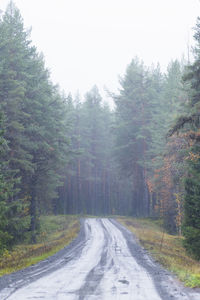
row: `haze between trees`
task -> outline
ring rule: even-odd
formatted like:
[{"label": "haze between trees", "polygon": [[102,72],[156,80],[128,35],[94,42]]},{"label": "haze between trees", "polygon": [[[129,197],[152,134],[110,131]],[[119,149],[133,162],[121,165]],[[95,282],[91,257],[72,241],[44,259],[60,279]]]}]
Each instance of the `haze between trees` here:
[{"label": "haze between trees", "polygon": [[[102,100],[97,87],[93,87],[86,95],[84,100],[61,94],[58,87],[54,86],[50,80],[49,73],[45,67],[43,57],[31,43],[29,33],[24,29],[23,20],[14,4],[11,1],[0,22],[0,104],[1,111],[0,152],[1,156],[0,165],[0,249],[1,253],[20,241],[29,240],[36,243],[36,234],[40,229],[38,215],[50,213],[69,213],[102,215],[117,214],[141,217],[151,216],[157,218],[162,218],[164,227],[172,233],[183,233],[185,237],[185,245],[189,251],[199,259],[200,255],[200,228],[199,167],[199,63],[200,27],[198,18],[195,34],[197,45],[193,64],[185,68],[186,62],[174,61],[170,62],[166,73],[162,73],[159,66],[146,67],[140,59],[134,58],[128,67],[125,74],[120,80],[121,88],[118,95],[112,95],[115,102],[115,109],[111,110]],[[173,133],[180,131],[178,137]]]}]

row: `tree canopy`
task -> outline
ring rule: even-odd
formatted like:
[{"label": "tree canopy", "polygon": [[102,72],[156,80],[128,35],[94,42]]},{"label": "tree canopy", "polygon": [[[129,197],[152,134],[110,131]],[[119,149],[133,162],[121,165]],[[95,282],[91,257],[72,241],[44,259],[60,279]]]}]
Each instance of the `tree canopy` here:
[{"label": "tree canopy", "polygon": [[97,216],[112,215],[128,215],[138,217],[152,217],[161,219],[165,228],[172,233],[183,234],[185,246],[190,253],[199,259],[200,215],[200,174],[199,170],[200,156],[200,103],[200,18],[198,18],[194,36],[196,43],[194,50],[194,61],[190,64],[176,60],[170,62],[166,71],[162,72],[159,65],[148,67],[136,56],[128,65],[124,75],[120,79],[120,88],[118,93],[112,95],[115,106],[112,110],[101,96],[97,86],[92,87],[83,98],[78,95],[74,98],[70,93],[67,97],[52,82],[42,54],[38,53],[30,38],[30,31],[25,29],[23,20],[18,9],[11,0],[0,20],[0,253],[20,241],[30,240],[34,243],[40,227],[39,220],[40,214],[89,214]]}]

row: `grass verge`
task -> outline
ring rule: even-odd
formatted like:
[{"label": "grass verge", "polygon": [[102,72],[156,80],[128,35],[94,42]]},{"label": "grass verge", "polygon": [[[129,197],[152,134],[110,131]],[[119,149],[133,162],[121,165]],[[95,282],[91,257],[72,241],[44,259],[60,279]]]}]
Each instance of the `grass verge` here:
[{"label": "grass verge", "polygon": [[159,224],[159,221],[148,219],[140,219],[124,217],[118,217],[117,220],[134,233],[139,240],[142,246],[150,252],[156,261],[160,263],[166,268],[174,273],[186,286],[194,288],[196,287],[200,287],[200,262],[197,261],[189,257],[182,245],[183,238],[178,236],[170,235],[163,231],[163,230]]},{"label": "grass verge", "polygon": [[41,228],[40,234],[37,238],[37,243],[33,245],[34,244],[24,244],[18,245],[11,251],[6,250],[0,258],[0,276],[11,273],[15,271],[19,270],[34,264],[54,254],[63,248],[71,242],[78,234],[80,228],[79,223],[78,217],[74,216],[64,215],[57,216],[43,216],[40,218]]}]

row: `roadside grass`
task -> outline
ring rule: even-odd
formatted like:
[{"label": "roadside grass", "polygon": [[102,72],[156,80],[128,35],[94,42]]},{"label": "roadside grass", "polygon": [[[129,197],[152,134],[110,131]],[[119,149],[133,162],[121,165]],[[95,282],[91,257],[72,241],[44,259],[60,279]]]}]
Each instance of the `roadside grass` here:
[{"label": "roadside grass", "polygon": [[139,219],[127,217],[117,217],[117,220],[135,234],[141,244],[145,249],[151,253],[155,260],[162,264],[166,268],[174,273],[186,286],[194,288],[196,287],[200,287],[200,262],[190,257],[186,252],[182,245],[183,237],[171,235],[165,232],[162,228],[158,219],[157,221],[150,219]]},{"label": "roadside grass", "polygon": [[37,237],[37,243],[33,245],[34,244],[21,244],[14,247],[12,251],[5,250],[2,256],[0,256],[0,276],[11,273],[15,271],[19,270],[34,264],[54,254],[63,248],[71,242],[78,234],[80,227],[79,220],[77,216],[67,215],[59,215],[55,216],[41,216],[40,220],[41,226],[40,234]]}]

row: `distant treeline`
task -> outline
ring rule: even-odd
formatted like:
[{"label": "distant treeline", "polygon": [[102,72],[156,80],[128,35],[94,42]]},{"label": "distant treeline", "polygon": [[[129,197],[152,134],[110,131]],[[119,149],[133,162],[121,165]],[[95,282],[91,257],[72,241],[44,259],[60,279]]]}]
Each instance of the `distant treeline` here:
[{"label": "distant treeline", "polygon": [[19,11],[11,1],[0,21],[0,175],[0,252],[21,241],[30,240],[35,243],[36,234],[39,229],[39,215],[48,213],[61,214],[75,214],[110,215],[114,214],[161,218],[166,229],[172,233],[184,234],[186,249],[200,259],[200,132],[200,22],[198,18],[195,34],[197,45],[194,51],[194,63],[184,62],[171,61],[165,73],[161,72],[160,66],[146,67],[140,59],[134,58],[127,68],[125,74],[120,80],[121,87],[118,94],[112,96],[115,105],[113,110],[105,103],[95,85],[82,99],[77,95],[74,100],[71,95],[65,96],[51,82],[49,73],[45,66],[43,57],[31,43],[29,33],[25,28]]}]

